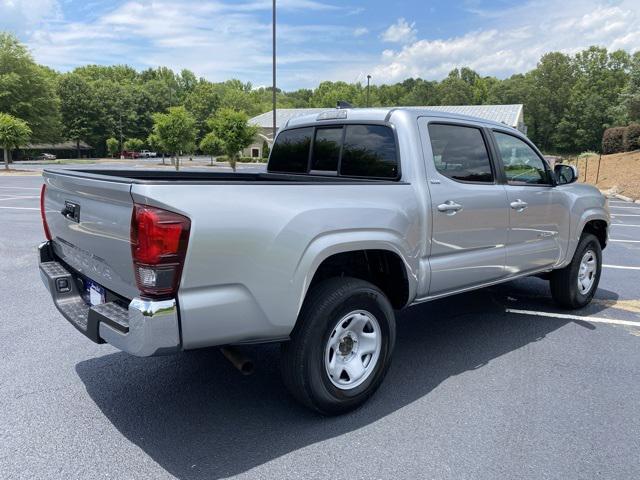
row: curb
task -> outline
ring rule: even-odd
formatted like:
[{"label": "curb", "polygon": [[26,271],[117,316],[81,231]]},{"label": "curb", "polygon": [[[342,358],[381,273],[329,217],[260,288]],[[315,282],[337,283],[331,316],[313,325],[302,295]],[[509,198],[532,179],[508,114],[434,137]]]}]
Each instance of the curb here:
[{"label": "curb", "polygon": [[613,194],[612,197],[628,202],[635,203],[640,203],[640,201],[639,200],[635,200],[629,197],[619,194]]}]

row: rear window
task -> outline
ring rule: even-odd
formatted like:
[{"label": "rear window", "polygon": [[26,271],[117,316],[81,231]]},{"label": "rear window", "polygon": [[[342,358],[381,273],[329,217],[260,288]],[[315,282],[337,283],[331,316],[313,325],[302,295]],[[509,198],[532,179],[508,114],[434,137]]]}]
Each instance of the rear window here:
[{"label": "rear window", "polygon": [[435,166],[439,173],[453,180],[465,182],[472,182],[493,183],[494,178],[488,153],[481,131],[477,128],[443,124],[430,124],[428,128],[431,142]]},{"label": "rear window", "polygon": [[395,140],[392,130],[388,127],[377,125],[347,125],[346,130],[340,173],[343,175],[390,178],[395,178],[398,174],[398,164]]},{"label": "rear window", "polygon": [[342,142],[343,128],[317,128],[313,145],[313,149],[311,170],[324,171],[332,171],[336,173],[340,156],[340,151]]},{"label": "rear window", "polygon": [[[397,178],[399,174],[399,163],[395,135],[390,127],[382,125],[337,125],[325,127],[309,127],[284,131],[278,136],[269,160],[268,170],[272,172],[295,173],[321,172],[344,176],[382,178]],[[309,149],[312,150],[309,166]]]},{"label": "rear window", "polygon": [[308,168],[309,149],[313,132],[313,127],[284,131],[278,136],[269,159],[269,170],[273,171],[289,173],[306,173]]}]

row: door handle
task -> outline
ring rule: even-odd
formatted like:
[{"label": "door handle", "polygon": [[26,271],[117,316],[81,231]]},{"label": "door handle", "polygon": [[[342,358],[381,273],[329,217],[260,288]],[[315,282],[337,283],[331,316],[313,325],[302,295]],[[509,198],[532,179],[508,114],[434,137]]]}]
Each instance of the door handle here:
[{"label": "door handle", "polygon": [[462,210],[463,206],[453,201],[449,200],[444,203],[437,206],[438,211],[446,213],[448,215],[453,215],[459,211]]},{"label": "door handle", "polygon": [[528,203],[521,200],[522,199],[518,199],[515,201],[510,203],[511,208],[517,210],[515,211],[521,212],[525,210],[528,206]]}]

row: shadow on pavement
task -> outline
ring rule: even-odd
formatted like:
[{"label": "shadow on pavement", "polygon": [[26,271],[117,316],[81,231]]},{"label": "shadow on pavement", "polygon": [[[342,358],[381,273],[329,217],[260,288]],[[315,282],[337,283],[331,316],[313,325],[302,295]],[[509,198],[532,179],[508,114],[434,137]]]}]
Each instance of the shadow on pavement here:
[{"label": "shadow on pavement", "polygon": [[380,390],[364,407],[348,415],[336,418],[322,418],[301,407],[288,396],[281,382],[278,369],[279,351],[276,346],[259,346],[248,349],[256,362],[256,374],[244,378],[224,359],[217,349],[202,350],[168,357],[139,359],[120,352],[78,363],[76,369],[89,394],[105,415],[121,433],[170,473],[182,479],[219,478],[238,474],[308,445],[344,434],[372,423],[425,396],[450,377],[480,368],[495,358],[539,340],[569,322],[559,319],[537,318],[533,321],[504,313],[504,302],[513,285],[483,290],[417,306],[400,314],[398,320],[398,334],[393,364]]}]

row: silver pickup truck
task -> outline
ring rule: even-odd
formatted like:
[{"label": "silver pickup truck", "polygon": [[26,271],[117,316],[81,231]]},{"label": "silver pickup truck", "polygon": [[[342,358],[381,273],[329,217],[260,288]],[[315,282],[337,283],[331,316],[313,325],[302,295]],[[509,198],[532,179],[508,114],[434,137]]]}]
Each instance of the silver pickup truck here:
[{"label": "silver pickup truck", "polygon": [[361,405],[381,383],[391,361],[395,336],[394,310],[529,275],[549,278],[552,296],[561,307],[573,309],[588,305],[599,285],[602,249],[606,246],[610,219],[606,199],[592,186],[576,183],[577,171],[570,165],[556,165],[552,171],[534,145],[521,133],[500,123],[421,109],[388,108],[384,109],[338,109],[290,120],[277,136],[265,173],[184,172],[105,170],[45,170],[41,202],[46,241],[39,248],[41,276],[62,316],[94,342],[106,342],[133,355],[148,356],[213,346],[235,346],[248,343],[281,342],[283,381],[298,400],[323,414],[339,414]]}]

